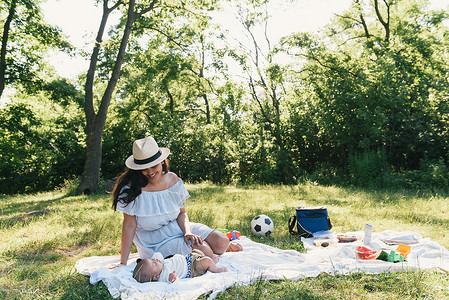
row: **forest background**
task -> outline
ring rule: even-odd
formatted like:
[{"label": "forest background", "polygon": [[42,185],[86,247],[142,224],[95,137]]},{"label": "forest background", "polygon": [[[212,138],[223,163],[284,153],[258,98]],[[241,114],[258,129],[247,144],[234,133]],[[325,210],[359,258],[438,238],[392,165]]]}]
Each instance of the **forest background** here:
[{"label": "forest background", "polygon": [[[97,1],[103,12],[95,42],[89,53],[74,47],[60,29],[45,22],[40,0],[1,0],[0,15],[3,26],[2,45],[0,56],[0,91],[2,99],[0,114],[0,192],[6,194],[48,190],[75,181],[80,193],[91,193],[124,170],[124,161],[131,153],[132,142],[147,135],[153,135],[160,145],[171,148],[171,170],[188,182],[208,181],[220,184],[274,183],[291,184],[303,181],[374,188],[393,187],[435,191],[449,189],[449,9],[431,10],[426,0],[354,0],[350,8],[336,15],[331,23],[316,33],[299,32],[290,34],[273,44],[267,34],[270,23],[269,0],[222,1],[206,0],[126,1]],[[55,49],[90,59],[89,70],[74,79],[61,77],[50,64]],[[214,25],[209,15],[224,5],[231,7],[245,34],[246,41],[232,42],[224,27]],[[106,25],[111,12],[118,16],[116,25]]]}]

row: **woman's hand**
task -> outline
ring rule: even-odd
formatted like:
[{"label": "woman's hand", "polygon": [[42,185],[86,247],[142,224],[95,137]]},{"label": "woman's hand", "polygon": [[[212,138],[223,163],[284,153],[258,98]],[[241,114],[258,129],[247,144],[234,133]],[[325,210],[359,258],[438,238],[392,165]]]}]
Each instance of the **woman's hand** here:
[{"label": "woman's hand", "polygon": [[124,264],[121,263],[117,265],[112,265],[107,267],[107,269],[111,270],[116,268],[125,267],[128,265]]},{"label": "woman's hand", "polygon": [[189,245],[189,240],[191,243],[192,248],[194,245],[199,246],[203,244],[203,240],[202,237],[199,236],[191,233],[187,233],[184,235],[184,239],[187,245]]},{"label": "woman's hand", "polygon": [[191,233],[190,230],[190,226],[188,217],[184,205],[181,209],[180,207],[180,212],[177,218],[177,221],[181,229],[184,233],[184,240],[188,246],[190,241],[190,245],[191,247],[195,246],[199,246],[203,244],[203,240],[202,237],[196,235]]}]

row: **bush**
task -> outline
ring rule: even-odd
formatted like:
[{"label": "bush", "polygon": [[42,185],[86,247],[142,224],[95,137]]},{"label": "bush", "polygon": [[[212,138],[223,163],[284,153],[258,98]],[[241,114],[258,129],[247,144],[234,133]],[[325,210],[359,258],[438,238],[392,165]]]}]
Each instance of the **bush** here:
[{"label": "bush", "polygon": [[424,159],[420,161],[420,170],[409,170],[403,171],[403,174],[409,183],[412,188],[420,190],[429,190],[433,191],[440,190],[449,190],[449,172],[448,168],[444,162],[444,158],[440,158],[436,160],[424,160]]},{"label": "bush", "polygon": [[0,181],[0,193],[8,194],[51,190],[65,182],[69,178],[81,175],[84,159],[84,151],[80,140],[84,139],[81,124],[81,119],[68,106],[56,119],[52,113],[56,108],[48,109],[47,116],[36,110],[30,105],[19,103],[11,103],[0,110],[0,135]]},{"label": "bush", "polygon": [[372,188],[379,187],[383,187],[385,184],[385,176],[388,172],[387,173],[388,167],[386,160],[385,152],[382,148],[382,150],[376,150],[366,151],[362,153],[353,155],[349,155],[349,166],[348,164],[350,180],[351,184],[361,187],[368,187]]}]

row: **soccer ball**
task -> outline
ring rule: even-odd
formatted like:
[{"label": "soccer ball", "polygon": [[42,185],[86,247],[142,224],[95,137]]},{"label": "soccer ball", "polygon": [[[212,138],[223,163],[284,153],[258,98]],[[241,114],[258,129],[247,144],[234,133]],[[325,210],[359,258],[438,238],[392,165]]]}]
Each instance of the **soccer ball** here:
[{"label": "soccer ball", "polygon": [[252,233],[258,236],[263,236],[270,235],[274,229],[274,224],[273,222],[268,216],[264,215],[257,215],[252,219],[251,224],[251,229]]}]

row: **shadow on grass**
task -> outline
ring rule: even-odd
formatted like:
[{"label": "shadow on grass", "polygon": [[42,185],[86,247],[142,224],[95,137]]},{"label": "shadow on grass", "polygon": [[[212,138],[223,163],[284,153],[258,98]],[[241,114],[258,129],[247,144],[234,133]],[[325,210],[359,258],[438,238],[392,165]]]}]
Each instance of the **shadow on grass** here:
[{"label": "shadow on grass", "polygon": [[[308,206],[349,206],[353,204],[349,201],[344,200],[340,199],[307,199]],[[300,206],[304,206],[302,205],[297,205]]]},{"label": "shadow on grass", "polygon": [[401,220],[405,223],[418,224],[424,224],[432,226],[437,226],[449,228],[449,218],[441,218],[433,216],[428,213],[424,212],[410,212],[404,211],[406,212],[396,212],[393,217],[397,220]]},{"label": "shadow on grass", "polygon": [[2,215],[7,215],[20,213],[21,214],[26,214],[30,212],[37,211],[41,211],[52,205],[60,204],[63,199],[67,198],[66,196],[63,196],[53,199],[35,201],[33,200],[26,200],[14,203],[2,208]]},{"label": "shadow on grass", "polygon": [[[329,299],[329,297],[317,296],[315,292],[308,289],[307,287],[303,286],[304,280],[294,282],[287,280],[284,281],[280,280],[264,281],[266,280],[257,280],[257,281],[247,286],[241,286],[235,285],[229,288],[224,292],[217,295],[216,299],[268,299],[301,300],[312,300]],[[207,299],[206,295],[198,299]]]},{"label": "shadow on grass", "polygon": [[[32,200],[16,202],[10,204],[4,208],[1,208],[0,223],[0,228],[7,229],[16,226],[26,226],[32,222],[39,219],[49,217],[56,213],[62,212],[60,211],[64,209],[64,204],[73,201],[73,196],[68,194],[53,199],[41,200],[36,201]],[[97,198],[104,198],[106,195],[95,195],[85,201],[93,201]],[[98,208],[94,207],[82,208],[82,211],[91,210],[97,210]],[[49,209],[49,207],[59,207],[56,209]],[[6,217],[9,215],[13,215],[14,216]],[[85,197],[84,195],[79,197]],[[79,202],[79,199],[75,200]]]},{"label": "shadow on grass", "polygon": [[219,194],[224,193],[226,187],[224,186],[219,185],[199,184],[189,184],[188,187],[189,194],[190,194],[192,198],[195,197],[203,197],[207,195]]},{"label": "shadow on grass", "polygon": [[0,219],[0,228],[4,228],[5,229],[10,228],[14,226],[25,226],[27,225],[34,220],[39,218],[42,216],[50,214],[54,212],[53,210],[45,209],[41,209],[43,210],[38,210],[25,212],[15,216],[4,219]]},{"label": "shadow on grass", "polygon": [[39,249],[33,249],[29,248],[29,250],[20,250],[22,251],[14,250],[15,251],[8,250],[2,253],[3,256],[10,259],[17,261],[11,265],[12,267],[17,266],[27,267],[28,266],[34,267],[44,263],[52,263],[56,262],[65,257],[65,255],[55,251],[51,251]]},{"label": "shadow on grass", "polygon": [[[7,262],[4,267],[0,268],[0,277],[6,276],[21,286],[28,286],[30,282],[34,282],[33,287],[39,290],[40,298],[45,299],[48,293],[49,299],[113,299],[110,295],[106,287],[101,282],[95,285],[89,284],[89,277],[78,273],[74,268],[74,257],[78,253],[56,253],[60,250],[52,251],[28,250],[30,251],[21,250],[23,251],[8,251],[2,254]],[[0,285],[0,299],[23,299],[25,293],[19,289],[3,291]],[[87,249],[84,247],[77,252],[80,252]],[[48,278],[48,280],[42,280],[42,278]],[[35,299],[30,296],[32,298],[24,297],[28,299]]]},{"label": "shadow on grass", "polygon": [[114,299],[110,294],[106,286],[102,282],[92,285],[89,282],[89,277],[78,273],[75,273],[59,279],[52,282],[52,286],[61,289],[62,286],[64,290],[62,296],[58,298],[62,300],[77,299],[75,300],[81,299],[86,300],[91,299],[95,300],[100,299]]},{"label": "shadow on grass", "polygon": [[[97,198],[104,198],[106,194],[100,193],[89,195],[90,196],[82,195],[76,196],[71,193],[67,193],[58,197],[42,200],[43,199],[34,200],[26,195],[0,196],[0,202],[8,202],[8,199],[18,199],[23,198],[23,200],[17,201],[17,200],[4,207],[1,208],[2,215],[7,215],[15,213],[27,213],[35,211],[42,211],[53,205],[63,204],[64,200],[70,200],[70,198],[86,197],[90,201],[94,200]],[[39,196],[34,195],[35,198]]]}]

